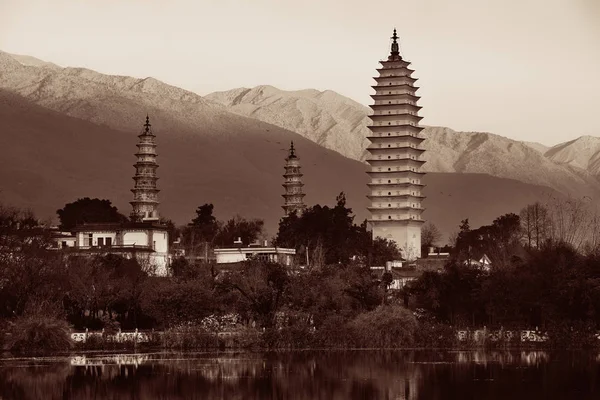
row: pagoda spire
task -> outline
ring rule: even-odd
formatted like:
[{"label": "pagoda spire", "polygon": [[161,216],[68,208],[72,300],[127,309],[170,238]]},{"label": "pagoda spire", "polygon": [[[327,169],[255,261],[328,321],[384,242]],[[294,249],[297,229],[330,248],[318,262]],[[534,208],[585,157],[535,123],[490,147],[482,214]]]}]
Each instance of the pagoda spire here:
[{"label": "pagoda spire", "polygon": [[292,140],[288,155],[285,160],[286,162],[285,166],[284,183],[282,186],[285,188],[285,192],[282,196],[285,200],[284,204],[282,207],[287,215],[295,211],[302,212],[306,207],[303,200],[304,196],[303,189],[302,176],[300,163]]},{"label": "pagoda spire", "polygon": [[159,207],[157,184],[157,176],[156,171],[158,167],[156,149],[155,136],[151,128],[149,116],[147,115],[143,129],[140,135],[138,135],[139,141],[137,145],[138,150],[136,154],[137,160],[135,166],[136,172],[133,178],[135,182],[133,190],[134,200],[130,203],[133,209],[131,215],[132,220],[137,221],[159,221],[158,205]]},{"label": "pagoda spire", "polygon": [[420,146],[422,142],[419,111],[421,107],[416,104],[420,97],[416,95],[416,79],[411,76],[413,71],[410,67],[410,63],[400,56],[396,30],[394,29],[390,54],[387,60],[380,62],[379,76],[375,77],[375,94],[371,96],[375,103],[371,105],[372,112],[369,117],[372,121],[368,138],[371,143],[367,146],[368,155],[366,160],[370,179],[368,193],[370,201],[368,222],[372,230],[372,236],[394,241],[402,251],[402,256],[409,262],[421,256],[421,227],[423,223],[422,214],[424,210],[422,203],[425,198],[422,193],[423,186],[421,167],[424,163],[421,157],[424,151]]},{"label": "pagoda spire", "polygon": [[146,121],[144,125],[144,131],[147,135],[150,131],[151,125],[149,120],[149,116],[147,113],[146,120]]},{"label": "pagoda spire", "polygon": [[399,45],[397,41],[398,37],[397,35],[396,28],[394,28],[393,32],[393,36],[390,38],[393,40],[391,46],[391,53],[389,57],[388,56],[388,61],[400,60],[401,58],[399,50]]}]

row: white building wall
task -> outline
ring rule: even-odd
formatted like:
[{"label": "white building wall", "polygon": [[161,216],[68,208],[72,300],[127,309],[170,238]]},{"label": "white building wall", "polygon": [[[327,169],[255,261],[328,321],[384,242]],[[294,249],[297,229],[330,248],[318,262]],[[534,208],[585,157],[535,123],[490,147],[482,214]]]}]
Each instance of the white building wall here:
[{"label": "white building wall", "polygon": [[[104,245],[106,245],[106,238],[111,238],[111,245],[117,245],[117,236],[118,236],[116,231],[95,231],[93,232],[77,232],[77,247],[87,247],[98,246],[98,239],[101,238],[104,240]],[[91,235],[91,243],[90,240],[90,233]]]},{"label": "white building wall", "polygon": [[134,244],[137,246],[149,246],[148,239],[148,231],[130,231],[123,233],[123,245],[128,246],[133,246]]},{"label": "white building wall", "polygon": [[159,253],[167,253],[168,251],[168,234],[166,231],[162,231],[158,230],[160,231],[153,231],[152,240],[153,238],[154,246],[154,250]]},{"label": "white building wall", "polygon": [[223,253],[215,252],[216,258],[216,260],[218,264],[225,263],[231,263],[245,261],[246,259],[246,254],[241,252],[231,252]]}]

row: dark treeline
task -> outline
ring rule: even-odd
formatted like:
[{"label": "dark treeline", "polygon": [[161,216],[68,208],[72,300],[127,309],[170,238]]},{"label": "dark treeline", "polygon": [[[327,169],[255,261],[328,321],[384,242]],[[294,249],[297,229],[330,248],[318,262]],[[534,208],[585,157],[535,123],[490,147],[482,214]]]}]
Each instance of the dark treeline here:
[{"label": "dark treeline", "polygon": [[[36,331],[36,338],[45,340],[37,348],[65,344],[50,334],[45,336],[38,333],[50,330],[65,333],[70,327],[76,330],[103,330],[107,333],[119,330],[180,330],[184,327],[198,327],[197,331],[218,330],[228,316],[240,316],[236,324],[263,334],[259,345],[268,346],[310,345],[307,340],[317,340],[324,345],[388,346],[412,343],[416,320],[411,313],[385,297],[386,287],[368,268],[369,263],[400,257],[396,245],[383,240],[372,241],[364,225],[354,225],[352,212],[345,204],[345,197],[341,193],[334,207],[313,206],[300,216],[294,214],[281,220],[282,232],[274,241],[280,246],[297,246],[302,261],[308,258],[309,264],[304,270],[289,270],[279,264],[251,261],[239,268],[221,274],[214,264],[183,257],[174,258],[170,277],[155,277],[135,260],[111,254],[100,256],[84,256],[52,249],[51,233],[29,213],[5,207],[0,210],[0,319],[4,328],[11,333],[9,347],[35,349],[28,340],[29,332]],[[229,245],[238,237],[247,244],[263,236],[262,221],[235,217],[225,222],[217,221],[212,215],[213,205],[204,205],[198,208],[196,217],[186,226],[176,229],[181,235],[181,245],[188,251],[198,244]],[[123,216],[106,201],[83,199],[58,210],[62,226],[67,227],[65,221],[106,222],[122,222]],[[217,327],[206,326],[206,318],[213,316]],[[302,238],[297,244],[289,242],[293,237]]]},{"label": "dark treeline", "polygon": [[[595,219],[576,202],[559,204],[556,209],[536,203],[515,214],[500,216],[490,225],[472,229],[465,219],[451,241],[451,259],[441,271],[427,271],[401,290],[387,290],[394,274],[373,271],[370,266],[383,266],[387,260],[400,258],[396,245],[382,239],[372,240],[365,223],[357,225],[342,193],[333,207],[317,205],[281,219],[276,245],[296,248],[302,269],[251,260],[223,274],[215,265],[200,258],[175,258],[171,266],[171,277],[156,277],[136,261],[113,255],[87,257],[51,250],[51,234],[31,213],[0,206],[0,330],[11,333],[7,347],[35,349],[27,333],[35,330],[40,347],[63,348],[66,344],[49,332],[90,329],[110,332],[135,329],[174,332],[193,331],[197,342],[186,343],[174,339],[170,342],[182,347],[215,343],[204,341],[205,335],[232,328],[260,339],[249,344],[272,347],[390,347],[455,345],[454,329],[483,327],[513,329],[539,328],[553,333],[557,345],[571,345],[576,335],[581,345],[589,344],[600,320],[600,258],[595,241]],[[240,236],[245,244],[264,237],[262,221],[235,217],[222,223],[212,216],[213,205],[200,205],[193,220],[182,228],[170,227],[187,252],[231,243]],[[441,234],[430,223],[423,231],[423,244],[438,246]],[[108,213],[87,213],[122,220],[116,209]],[[492,266],[483,269],[478,262],[486,254]],[[111,204],[92,202],[103,207]],[[103,222],[91,218],[86,222]]]},{"label": "dark treeline", "polygon": [[[463,220],[454,239],[455,246],[450,260],[441,272],[426,272],[408,288],[415,308],[420,308],[426,318],[450,326],[462,328],[485,326],[492,329],[536,329],[552,333],[551,338],[556,341],[566,340],[594,341],[593,335],[600,327],[600,248],[597,243],[598,219],[582,201],[569,200],[546,205],[538,203],[527,206],[518,214],[507,214],[495,219],[492,224],[471,230],[468,219]],[[482,268],[478,261],[486,254],[492,265]]]}]

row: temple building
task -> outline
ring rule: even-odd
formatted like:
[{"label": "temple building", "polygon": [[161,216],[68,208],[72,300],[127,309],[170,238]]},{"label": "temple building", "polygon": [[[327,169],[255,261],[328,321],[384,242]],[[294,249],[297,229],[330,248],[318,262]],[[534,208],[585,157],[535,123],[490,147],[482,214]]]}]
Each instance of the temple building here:
[{"label": "temple building", "polygon": [[283,186],[285,189],[285,194],[282,195],[285,199],[283,207],[286,216],[296,210],[300,215],[306,207],[304,203],[304,198],[302,178],[303,174],[301,172],[300,160],[297,156],[295,152],[293,141],[292,140],[288,156],[285,160],[285,173],[283,176],[285,180]]},{"label": "temple building", "polygon": [[133,179],[135,183],[133,188],[134,200],[130,203],[132,207],[130,222],[122,223],[104,223],[82,224],[75,227],[74,232],[75,236],[74,247],[67,245],[59,247],[81,254],[95,255],[112,254],[118,254],[127,258],[136,258],[144,270],[152,275],[163,276],[168,275],[169,255],[169,241],[167,227],[160,222],[158,208],[157,169],[155,136],[152,131],[148,116],[138,142],[137,161],[134,166],[136,170]]},{"label": "temple building", "polygon": [[379,76],[374,78],[377,83],[374,87],[376,93],[371,96],[373,100],[371,120],[367,162],[370,179],[369,187],[370,213],[369,221],[373,236],[395,241],[407,261],[415,260],[421,256],[421,227],[424,221],[420,218],[423,211],[422,178],[424,174],[420,169],[423,163],[421,156],[424,150],[418,147],[424,139],[419,136],[422,129],[418,122],[423,118],[417,115],[421,108],[417,104],[419,97],[415,93],[418,88],[414,85],[417,79],[410,76],[414,71],[409,68],[410,63],[402,58],[399,51],[398,37],[394,28],[390,54],[387,60],[380,61]]}]

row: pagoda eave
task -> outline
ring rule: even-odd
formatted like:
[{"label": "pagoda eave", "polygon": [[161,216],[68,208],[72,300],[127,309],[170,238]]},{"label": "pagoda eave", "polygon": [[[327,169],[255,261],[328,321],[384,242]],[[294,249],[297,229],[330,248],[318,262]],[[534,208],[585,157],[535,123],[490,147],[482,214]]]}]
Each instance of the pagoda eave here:
[{"label": "pagoda eave", "polygon": [[133,167],[142,166],[153,166],[157,168],[159,166],[156,161],[137,161],[136,164],[133,165]]},{"label": "pagoda eave", "polygon": [[401,206],[402,207],[395,206],[391,206],[393,207],[367,207],[368,210],[372,212],[373,211],[384,211],[388,210],[399,211],[414,210],[420,212],[421,212],[425,209],[417,207]]},{"label": "pagoda eave", "polygon": [[418,110],[422,109],[422,107],[415,104],[407,103],[385,103],[381,104],[374,104],[369,106],[372,110],[379,109],[395,109],[406,106],[410,107],[414,109]]},{"label": "pagoda eave", "polygon": [[422,188],[426,187],[426,185],[418,183],[407,182],[397,183],[377,183],[369,182],[366,186],[373,187],[382,187],[388,188],[384,190],[389,190],[389,188],[396,187],[400,187],[404,188],[412,186],[414,186]]},{"label": "pagoda eave", "polygon": [[400,117],[406,117],[414,120],[419,121],[423,119],[423,117],[414,114],[406,113],[390,113],[386,114],[375,114],[367,116],[374,122],[377,121],[381,121],[394,120]]},{"label": "pagoda eave", "polygon": [[417,87],[412,85],[405,84],[402,84],[398,85],[378,85],[372,86],[370,87],[376,90],[379,89],[393,89],[408,88],[414,90],[415,92],[421,87]]},{"label": "pagoda eave", "polygon": [[378,62],[384,66],[390,64],[395,64],[400,63],[404,64],[396,67],[380,68],[376,69],[378,70],[380,69],[384,70],[388,70],[394,68],[404,68],[411,71],[411,73],[415,71],[408,67],[411,65],[411,62],[400,57],[399,59],[392,60],[388,59],[384,60],[381,60]]},{"label": "pagoda eave", "polygon": [[374,94],[370,95],[371,98],[375,100],[387,99],[395,97],[408,96],[413,98],[416,100],[420,99],[421,97],[414,94],[406,93],[397,93],[393,94]]},{"label": "pagoda eave", "polygon": [[384,225],[392,223],[392,224],[396,224],[399,222],[408,222],[409,224],[413,223],[416,225],[422,225],[425,221],[421,219],[405,218],[399,219],[401,218],[398,218],[394,219],[367,219],[367,222],[374,224],[380,224]]},{"label": "pagoda eave", "polygon": [[380,73],[386,72],[392,70],[400,70],[400,69],[408,71],[411,73],[415,72],[415,70],[407,67],[411,64],[409,63],[405,64],[407,65],[394,67],[382,68],[376,68],[376,72],[377,71]]},{"label": "pagoda eave", "polygon": [[393,158],[389,159],[367,159],[364,161],[372,165],[379,163],[383,166],[389,164],[393,162],[406,162],[418,164],[422,165],[426,163],[426,161],[421,160],[417,160],[409,158]]},{"label": "pagoda eave", "polygon": [[135,200],[128,202],[132,205],[158,205],[159,203],[158,201],[144,200]]},{"label": "pagoda eave", "polygon": [[155,188],[151,188],[145,187],[143,188],[135,187],[132,189],[129,190],[134,193],[143,192],[151,192],[156,193],[160,192],[160,189]]},{"label": "pagoda eave", "polygon": [[387,125],[368,125],[367,128],[368,128],[372,131],[379,130],[387,130],[391,128],[406,128],[419,132],[423,130],[424,128],[417,125],[403,124],[391,124]]},{"label": "pagoda eave", "polygon": [[409,76],[403,75],[399,76],[386,76],[372,77],[372,79],[378,82],[386,82],[390,80],[394,80],[403,79],[412,83],[414,83],[419,80],[417,79],[419,78],[414,78]]},{"label": "pagoda eave", "polygon": [[419,195],[403,194],[399,195],[395,195],[391,194],[393,195],[367,195],[366,197],[372,200],[383,199],[381,198],[396,199],[401,199],[414,198],[422,200],[426,198],[425,196]]},{"label": "pagoda eave", "polygon": [[426,175],[426,173],[424,172],[408,170],[398,170],[394,171],[367,171],[366,173],[370,175],[379,174],[389,175],[396,174],[402,174],[411,173],[417,175]]}]

